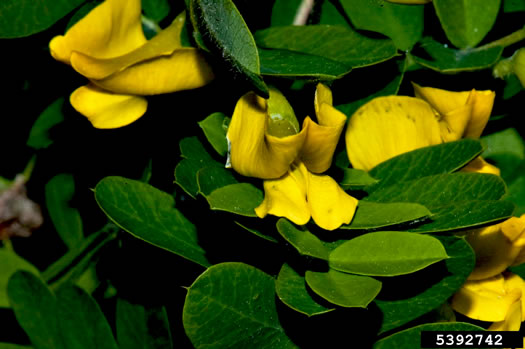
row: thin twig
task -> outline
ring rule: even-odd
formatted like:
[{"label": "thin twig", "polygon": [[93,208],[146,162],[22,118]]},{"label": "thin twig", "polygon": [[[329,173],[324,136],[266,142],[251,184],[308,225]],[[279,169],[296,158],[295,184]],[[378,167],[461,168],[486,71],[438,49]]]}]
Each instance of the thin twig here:
[{"label": "thin twig", "polygon": [[314,0],[302,0],[302,2],[298,9],[295,17],[293,23],[293,25],[305,25],[311,12],[314,5]]}]

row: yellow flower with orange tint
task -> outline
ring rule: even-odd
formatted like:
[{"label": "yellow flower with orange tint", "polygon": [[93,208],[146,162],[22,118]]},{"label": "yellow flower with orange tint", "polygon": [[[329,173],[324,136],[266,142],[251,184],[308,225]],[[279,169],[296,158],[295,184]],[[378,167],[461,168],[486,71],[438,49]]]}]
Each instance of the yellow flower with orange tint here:
[{"label": "yellow flower with orange tint", "polygon": [[49,45],[52,56],[56,59],[71,66],[79,73],[89,79],[90,83],[77,89],[70,97],[71,103],[76,110],[87,117],[95,128],[114,128],[124,126],[134,121],[144,114],[147,108],[147,101],[143,96],[167,93],[201,87],[213,80],[213,73],[200,52],[195,48],[182,46],[180,36],[185,20],[185,13],[181,14],[167,27],[150,40],[145,39],[141,22],[141,0],[106,0],[69,29],[64,36],[60,35],[52,39]]},{"label": "yellow flower with orange tint", "polygon": [[305,224],[312,218],[319,227],[328,230],[333,230],[344,224],[349,224],[354,215],[358,201],[344,192],[330,176],[320,174],[329,168],[341,133],[347,118],[332,106],[332,95],[328,87],[318,84],[314,101],[318,124],[309,117],[305,118],[300,133],[294,115],[292,117],[275,113],[269,107],[274,99],[279,98],[282,103],[288,103],[278,91],[271,89],[269,101],[250,93],[243,96],[237,103],[228,130],[227,137],[230,145],[229,162],[235,171],[243,175],[264,179],[265,199],[254,211],[260,219],[269,214],[286,218],[299,225]]}]

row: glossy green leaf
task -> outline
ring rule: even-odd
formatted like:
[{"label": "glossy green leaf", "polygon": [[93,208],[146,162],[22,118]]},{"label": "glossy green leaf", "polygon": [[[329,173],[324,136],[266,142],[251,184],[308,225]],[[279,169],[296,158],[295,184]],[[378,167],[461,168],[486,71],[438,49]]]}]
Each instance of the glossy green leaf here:
[{"label": "glossy green leaf", "polygon": [[206,198],[212,210],[218,210],[225,211],[241,215],[243,216],[256,217],[254,210],[257,207],[263,202],[263,194],[261,190],[248,183],[235,183],[237,184],[232,184],[216,189],[209,195]]},{"label": "glossy green leaf", "polygon": [[197,232],[194,225],[183,216],[174,206],[174,200],[172,196],[149,185],[141,182],[121,177],[106,177],[99,182],[95,189],[95,199],[100,207],[108,217],[124,230],[136,237],[154,245],[167,250],[205,267],[210,265],[205,256],[205,252],[198,244]]},{"label": "glossy green leaf", "polygon": [[429,38],[425,38],[419,47],[423,52],[415,50],[411,54],[414,61],[423,66],[442,73],[456,73],[460,72],[480,70],[489,68],[499,60],[503,51],[503,46],[497,46],[485,48],[482,47],[473,49],[457,50],[449,48],[446,44],[442,44]]},{"label": "glossy green leaf", "polygon": [[116,309],[116,333],[120,349],[169,349],[173,347],[166,309],[163,307],[154,307],[135,304],[118,297]]},{"label": "glossy green leaf", "polygon": [[275,281],[271,276],[249,265],[231,262],[214,265],[201,274],[189,288],[183,310],[183,322],[185,331],[195,348],[244,348],[248,347],[259,348],[296,348],[280,325],[275,302]]},{"label": "glossy green leaf", "polygon": [[327,260],[331,251],[331,248],[310,232],[304,227],[299,228],[286,219],[280,218],[276,225],[278,231],[284,239],[292,245],[302,255]]},{"label": "glossy green leaf", "polygon": [[206,197],[208,196],[215,190],[231,184],[235,184],[238,183],[234,176],[232,171],[227,169],[223,167],[213,166],[209,166],[200,169],[197,173],[197,177],[198,187],[199,192]]},{"label": "glossy green leaf", "polygon": [[224,58],[223,62],[229,64],[231,68],[243,75],[252,83],[252,85],[262,97],[267,98],[269,93],[268,88],[260,75],[260,66],[257,48],[253,37],[243,18],[234,4],[232,0],[191,0],[190,5],[191,18],[194,26],[201,34],[208,48],[212,47]]},{"label": "glossy green leaf", "polygon": [[372,191],[382,187],[427,176],[453,172],[464,166],[480,154],[483,150],[482,144],[478,141],[470,139],[465,139],[457,141],[444,143],[418,149],[399,155],[380,164],[370,170],[370,176],[380,181],[378,184],[366,189]]},{"label": "glossy green leaf", "polygon": [[423,224],[410,230],[420,232],[431,232],[455,230],[490,223],[507,218],[511,215],[514,207],[510,202],[498,201],[506,192],[505,184],[498,176],[476,173],[459,173],[435,175],[409,181],[402,182],[374,191],[363,200],[378,202],[409,202],[422,204],[428,208],[433,214],[431,222]]},{"label": "glossy green leaf", "polygon": [[197,137],[188,137],[182,139],[179,144],[182,160],[177,165],[175,169],[175,182],[189,195],[194,198],[196,197],[199,191],[199,187],[197,179],[197,174],[200,169],[210,166],[222,166],[214,160],[207,152]]},{"label": "glossy green leaf", "polygon": [[423,30],[423,5],[410,5],[398,4],[382,1],[340,0],[340,2],[355,28],[377,32],[385,35],[392,39],[398,49],[405,51],[411,49],[414,44],[421,38]]},{"label": "glossy green leaf", "polygon": [[[442,304],[459,289],[473,269],[475,264],[475,257],[473,251],[465,240],[454,236],[434,236],[440,240],[445,248],[449,258],[442,262],[437,263],[416,273],[385,279],[383,283],[383,291],[374,301],[381,311],[383,319],[380,331],[380,334],[403,325],[429,312]],[[412,285],[408,289],[407,285]]]},{"label": "glossy green leaf", "polygon": [[259,48],[259,54],[261,65],[261,74],[265,75],[285,77],[289,78],[306,79],[333,80],[340,78],[350,72],[351,68],[344,64],[320,56],[285,50],[275,49],[263,49]]},{"label": "glossy green leaf", "polygon": [[23,37],[40,32],[50,27],[59,20],[84,2],[86,0],[41,0],[36,2],[32,0],[7,0],[0,2],[0,12],[3,16],[0,16],[0,38],[12,38]]},{"label": "glossy green leaf", "polygon": [[358,205],[355,215],[352,221],[349,225],[342,225],[340,229],[355,229],[359,230],[366,229],[377,229],[405,223],[414,223],[422,221],[431,216],[432,214],[425,206],[414,203],[381,203],[361,200]]},{"label": "glossy green leaf", "polygon": [[58,324],[57,301],[55,296],[47,286],[41,279],[30,272],[26,271],[17,271],[10,279],[8,285],[8,290],[9,300],[17,320],[28,336],[33,346],[37,349],[60,348],[69,349],[69,347],[62,342]]},{"label": "glossy green leaf", "polygon": [[381,282],[373,278],[366,276],[355,275],[343,273],[331,269],[327,272],[322,272],[306,271],[305,278],[308,285],[314,292],[331,303],[343,307],[355,307],[366,308],[371,301],[375,298],[381,289]]},{"label": "glossy green leaf", "polygon": [[352,189],[353,190],[363,189],[365,187],[378,183],[378,180],[374,178],[367,172],[363,170],[351,168],[344,168],[343,171],[344,175],[343,180],[339,183],[342,188],[346,190]]},{"label": "glossy green leaf", "polygon": [[146,17],[156,22],[160,22],[167,17],[170,11],[170,5],[168,0],[142,0],[141,2],[143,11]]},{"label": "glossy green leaf", "polygon": [[65,344],[68,349],[91,349],[95,348],[106,349],[119,349],[113,336],[112,330],[96,301],[88,294],[83,290],[74,286],[67,286],[59,289],[56,294],[58,322],[61,335]]},{"label": "glossy green leaf", "polygon": [[349,22],[343,12],[343,10],[339,11],[340,6],[337,2],[327,1],[323,1],[321,4],[321,14],[319,20],[319,24],[338,25],[349,26]]},{"label": "glossy green leaf", "polygon": [[296,14],[299,9],[302,2],[301,0],[275,0],[272,8],[271,27],[276,26],[293,25]]},{"label": "glossy green leaf", "polygon": [[437,15],[448,39],[458,48],[473,48],[480,42],[491,29],[496,19],[501,2],[501,0],[485,0],[481,2],[477,0],[434,0],[433,4]]},{"label": "glossy green leaf", "polygon": [[72,174],[58,174],[52,178],[47,182],[45,187],[46,205],[53,224],[60,237],[69,248],[76,246],[82,242],[84,235],[82,221],[79,211],[70,204],[75,192],[75,183]]},{"label": "glossy green leaf", "polygon": [[7,288],[8,282],[10,278],[16,271],[20,270],[24,270],[32,273],[39,276],[39,270],[26,260],[16,254],[12,251],[2,248],[0,251],[0,265],[2,266],[0,269],[0,308],[9,307],[9,301],[7,292]]},{"label": "glossy green leaf", "polygon": [[380,340],[374,344],[373,349],[389,349],[393,348],[414,349],[421,349],[421,331],[484,331],[484,328],[467,323],[459,322],[454,322],[452,323],[437,323],[425,324],[410,328],[396,333]]},{"label": "glossy green leaf", "polygon": [[449,257],[440,241],[431,236],[399,231],[382,231],[364,234],[354,238],[344,243],[331,252],[329,259],[330,267],[339,271],[363,275],[382,276],[392,276],[410,274]]},{"label": "glossy green leaf", "polygon": [[306,286],[305,275],[301,275],[289,265],[284,263],[277,277],[276,284],[276,292],[279,299],[289,307],[299,312],[308,316],[312,316],[326,313],[336,309],[324,306],[315,301]]},{"label": "glossy green leaf", "polygon": [[257,44],[263,48],[268,48],[288,50],[323,57],[345,65],[350,68],[361,67],[378,63],[390,59],[396,55],[396,50],[395,46],[391,40],[370,39],[355,32],[348,27],[341,26],[319,25],[310,25],[306,26],[291,26],[275,27],[258,31],[254,34]]},{"label": "glossy green leaf", "polygon": [[204,133],[206,137],[209,142],[219,155],[224,156],[226,155],[228,148],[227,140],[226,139],[227,125],[229,122],[229,118],[224,114],[220,112],[215,113],[211,114],[206,118],[198,123]]},{"label": "glossy green leaf", "polygon": [[55,126],[64,120],[64,116],[62,110],[65,98],[60,97],[47,107],[39,116],[31,128],[27,142],[27,145],[35,149],[39,149],[46,148],[54,142],[50,134],[50,130]]},{"label": "glossy green leaf", "polygon": [[[336,97],[334,100],[334,106],[349,117],[360,107],[374,98],[382,96],[396,95],[403,80],[405,68],[405,59],[391,59],[391,60],[375,65],[354,70],[345,78],[334,82],[332,89]],[[374,83],[368,84],[360,84],[359,89],[354,91],[355,85],[355,81],[367,81],[372,78]],[[347,92],[352,89],[352,93]]]}]

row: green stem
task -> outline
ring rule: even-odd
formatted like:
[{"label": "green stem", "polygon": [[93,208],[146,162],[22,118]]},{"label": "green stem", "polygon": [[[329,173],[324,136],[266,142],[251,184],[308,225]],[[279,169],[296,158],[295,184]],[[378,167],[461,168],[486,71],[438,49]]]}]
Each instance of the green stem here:
[{"label": "green stem", "polygon": [[499,46],[507,47],[520,41],[525,39],[525,27],[522,28],[504,37],[489,43],[478,48],[481,49],[486,49],[494,47]]}]

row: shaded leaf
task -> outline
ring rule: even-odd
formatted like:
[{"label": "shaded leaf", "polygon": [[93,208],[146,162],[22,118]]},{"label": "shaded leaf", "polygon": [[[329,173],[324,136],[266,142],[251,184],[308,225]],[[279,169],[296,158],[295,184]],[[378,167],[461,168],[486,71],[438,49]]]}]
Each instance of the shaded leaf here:
[{"label": "shaded leaf", "polygon": [[[383,319],[380,334],[403,325],[436,308],[442,304],[460,288],[474,268],[475,258],[473,251],[465,240],[454,236],[434,236],[440,240],[445,248],[449,258],[444,261],[437,263],[422,271],[404,276],[400,276],[384,280],[384,286],[385,294],[381,293],[374,301],[383,314]],[[413,286],[407,289],[408,284]]]},{"label": "shaded leaf", "polygon": [[310,25],[306,26],[291,26],[275,27],[257,31],[254,36],[258,45],[263,48],[268,48],[288,50],[323,57],[340,63],[345,65],[349,68],[361,67],[378,63],[390,59],[396,55],[396,48],[391,40],[386,40],[371,39],[352,31],[349,27],[325,25]]},{"label": "shaded leaf", "polygon": [[366,276],[354,275],[343,273],[331,269],[327,272],[322,272],[306,271],[305,278],[308,285],[314,292],[331,303],[344,307],[358,307],[365,308],[377,295],[381,288],[381,282],[373,278]]},{"label": "shaded leaf", "polygon": [[218,112],[211,114],[206,118],[198,123],[204,133],[206,137],[209,142],[219,155],[224,156],[226,155],[228,148],[227,139],[226,141],[227,123],[229,120],[225,114]]},{"label": "shaded leaf", "polygon": [[228,170],[223,167],[213,166],[209,166],[200,169],[197,173],[197,177],[198,187],[199,192],[206,197],[210,195],[214,190],[221,188],[228,185],[238,183],[233,175],[232,171]]},{"label": "shaded leaf", "polygon": [[280,218],[276,225],[278,231],[284,239],[292,245],[302,255],[308,256],[325,260],[328,260],[331,249],[327,244],[323,242],[316,236],[303,227],[299,228],[286,219]]},{"label": "shaded leaf", "polygon": [[56,125],[60,123],[64,120],[64,116],[62,110],[65,98],[61,97],[48,106],[39,116],[31,128],[27,142],[27,145],[35,149],[39,149],[46,148],[53,143],[53,141],[50,135],[50,130]]},{"label": "shaded leaf", "polygon": [[173,197],[145,183],[121,177],[106,177],[97,184],[95,191],[95,199],[100,207],[108,217],[124,230],[138,238],[174,253],[180,256],[203,266],[210,266],[205,256],[205,252],[199,245],[195,226],[182,215],[174,206],[174,201]]},{"label": "shaded leaf", "polygon": [[58,174],[52,178],[46,183],[45,190],[46,205],[53,224],[59,235],[66,245],[71,248],[82,242],[84,235],[82,221],[79,210],[71,206],[70,202],[73,198],[75,191],[75,183],[72,174]]},{"label": "shaded leaf", "polygon": [[225,62],[248,79],[256,90],[258,94],[265,98],[269,98],[269,93],[268,88],[260,75],[260,66],[257,48],[253,37],[243,18],[234,4],[231,0],[191,0],[190,5],[190,10],[192,22],[194,26],[200,33],[208,48],[212,47],[223,57]]},{"label": "shaded leaf", "polygon": [[414,44],[420,39],[423,31],[423,5],[411,5],[397,4],[383,1],[340,0],[342,6],[356,28],[360,29],[373,31],[384,34],[393,40],[397,48],[404,51],[411,49]]},{"label": "shaded leaf", "polygon": [[525,11],[525,1],[523,0],[503,0],[503,11],[506,13],[516,12]]},{"label": "shaded leaf", "polygon": [[183,310],[183,322],[185,330],[193,345],[197,348],[211,347],[216,348],[292,348],[296,347],[286,335],[284,330],[280,325],[275,302],[275,281],[271,276],[249,265],[231,262],[214,265],[201,274],[189,288]]},{"label": "shaded leaf", "polygon": [[392,276],[408,274],[425,268],[448,257],[444,248],[440,241],[431,236],[399,231],[381,231],[366,234],[356,237],[344,243],[331,252],[329,259],[330,267],[342,272],[364,275],[381,276]]},{"label": "shaded leaf", "polygon": [[292,25],[298,10],[302,2],[301,0],[276,0],[273,5],[272,9],[271,24],[272,27],[275,26]]},{"label": "shaded leaf", "polygon": [[492,27],[496,19],[500,6],[501,0],[486,0],[482,2],[475,0],[434,0],[433,4],[437,15],[448,39],[457,47],[462,49],[475,47],[482,40]]},{"label": "shaded leaf", "polygon": [[8,282],[10,278],[16,271],[20,270],[24,270],[39,276],[39,270],[30,263],[24,259],[13,252],[3,248],[0,251],[0,266],[1,264],[0,273],[0,308],[5,307],[9,307],[9,301],[7,291]]},{"label": "shaded leaf", "polygon": [[156,22],[160,22],[167,17],[170,11],[170,5],[168,0],[143,0],[141,1],[143,13],[150,19]]},{"label": "shaded leaf", "polygon": [[209,195],[206,198],[212,210],[218,210],[225,211],[241,215],[243,216],[256,217],[254,209],[262,203],[263,199],[263,194],[261,190],[248,183],[237,183],[224,186],[215,190]]},{"label": "shaded leaf", "polygon": [[0,12],[3,16],[0,16],[0,38],[12,38],[28,36],[44,30],[50,27],[59,20],[84,2],[86,0],[41,0],[36,2],[32,0],[18,0],[16,1],[4,1],[0,2]]},{"label": "shaded leaf", "polygon": [[485,159],[493,157],[499,154],[510,154],[514,155],[519,159],[525,159],[525,143],[518,132],[515,128],[508,128],[498,132],[497,131],[481,138],[486,143],[487,147],[483,153]]},{"label": "shaded leaf", "polygon": [[343,171],[344,175],[343,180],[339,183],[342,188],[346,190],[350,189],[355,190],[362,189],[365,187],[370,186],[377,183],[379,181],[374,178],[367,172],[363,170],[351,168],[344,168]]},{"label": "shaded leaf", "polygon": [[138,304],[133,304],[121,298],[118,297],[116,311],[116,329],[117,337],[120,349],[168,349],[173,347],[169,325],[166,311],[164,307],[149,307]]},{"label": "shaded leaf", "polygon": [[503,46],[497,46],[485,48],[458,50],[452,49],[447,46],[437,42],[429,38],[424,38],[420,46],[421,52],[415,50],[411,53],[414,61],[423,66],[442,73],[454,73],[466,71],[474,71],[489,68],[499,60],[503,51]]},{"label": "shaded leaf", "polygon": [[274,243],[278,243],[278,240],[273,237],[269,235],[267,235],[256,229],[251,228],[246,226],[245,224],[241,224],[240,222],[235,221],[236,224],[241,227],[245,230],[257,236],[266,240]]},{"label": "shaded leaf", "polygon": [[349,225],[342,225],[339,229],[377,229],[404,223],[413,223],[425,220],[426,218],[431,216],[432,213],[424,206],[416,203],[385,203],[366,201],[361,200],[358,205],[355,215],[352,221]]},{"label": "shaded leaf", "polygon": [[276,284],[276,293],[280,300],[289,307],[308,316],[312,316],[326,313],[336,309],[334,308],[328,308],[320,304],[313,299],[306,286],[305,277],[297,272],[289,265],[284,263],[277,277]]}]

